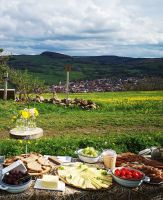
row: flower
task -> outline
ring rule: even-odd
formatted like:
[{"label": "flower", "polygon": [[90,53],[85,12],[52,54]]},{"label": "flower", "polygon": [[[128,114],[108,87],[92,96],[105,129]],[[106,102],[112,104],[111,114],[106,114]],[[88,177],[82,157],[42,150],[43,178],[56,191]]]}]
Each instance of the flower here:
[{"label": "flower", "polygon": [[29,112],[31,117],[35,117],[35,108],[31,108],[30,110],[29,108]]},{"label": "flower", "polygon": [[38,110],[35,108],[31,108],[29,109],[25,108],[24,110],[20,110],[18,114],[12,117],[12,121],[15,122],[16,122],[16,127],[20,128],[21,130],[23,126],[24,127],[26,128],[24,129],[28,128],[26,129],[32,128],[36,128],[36,121],[35,121],[39,114]]},{"label": "flower", "polygon": [[30,118],[30,114],[29,111],[25,110],[22,110],[21,115],[24,119],[26,119]]},{"label": "flower", "polygon": [[13,116],[12,118],[12,122],[16,122],[16,121],[18,117],[19,116]]},{"label": "flower", "polygon": [[17,119],[17,116],[13,116],[13,120]]},{"label": "flower", "polygon": [[23,142],[22,140],[18,140],[18,141],[21,145]]},{"label": "flower", "polygon": [[26,119],[32,118],[36,118],[39,114],[38,110],[35,108],[27,109],[26,107],[25,109],[20,111],[20,117]]},{"label": "flower", "polygon": [[30,117],[37,117],[39,114],[37,109],[35,108],[31,108],[33,109],[29,109]]},{"label": "flower", "polygon": [[36,118],[39,114],[38,110],[35,108],[34,109],[34,114]]}]

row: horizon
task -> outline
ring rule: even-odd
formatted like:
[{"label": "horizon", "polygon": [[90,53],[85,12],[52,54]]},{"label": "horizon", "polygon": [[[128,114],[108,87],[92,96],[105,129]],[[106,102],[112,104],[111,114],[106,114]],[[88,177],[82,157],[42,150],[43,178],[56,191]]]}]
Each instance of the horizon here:
[{"label": "horizon", "polygon": [[131,0],[110,0],[109,2],[106,0],[101,1],[97,0],[80,1],[74,0],[67,1],[65,0],[40,0],[39,3],[35,0],[9,0],[11,1],[0,0],[0,16],[2,20],[0,22],[0,47],[9,52],[15,55],[37,55],[45,51],[57,52],[72,56],[90,56],[113,55],[121,57],[146,58],[159,58],[163,57],[163,13],[162,11],[163,1],[159,0],[139,0],[135,1]]},{"label": "horizon", "polygon": [[135,58],[148,59],[161,58],[162,60],[163,57],[133,57],[125,56],[111,55],[81,55],[75,56],[77,55],[71,55],[65,54],[61,52],[48,51],[48,49],[46,52],[46,50],[42,52],[37,54],[12,54],[12,56],[27,55],[28,56],[29,55],[33,56],[38,55],[40,55],[45,52],[55,53],[68,56],[73,57],[102,57],[102,56],[106,57],[104,56],[108,57],[106,56],[111,57],[120,57],[129,58],[133,58],[137,59]]}]

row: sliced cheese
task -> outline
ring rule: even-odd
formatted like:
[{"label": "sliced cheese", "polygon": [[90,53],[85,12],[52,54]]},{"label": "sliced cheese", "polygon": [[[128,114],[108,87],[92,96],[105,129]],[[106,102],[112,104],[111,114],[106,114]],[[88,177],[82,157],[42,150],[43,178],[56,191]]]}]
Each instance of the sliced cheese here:
[{"label": "sliced cheese", "polygon": [[58,170],[58,175],[63,178],[66,182],[77,187],[85,189],[95,189],[108,188],[112,183],[112,179],[111,175],[105,174],[107,175],[102,174],[103,170],[100,170],[95,167],[86,165],[82,163],[73,163],[73,164],[65,166],[61,166]]}]

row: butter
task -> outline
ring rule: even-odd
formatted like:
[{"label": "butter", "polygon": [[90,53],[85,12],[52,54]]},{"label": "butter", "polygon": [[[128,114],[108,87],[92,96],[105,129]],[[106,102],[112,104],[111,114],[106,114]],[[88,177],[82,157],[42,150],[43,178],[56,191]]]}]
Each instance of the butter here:
[{"label": "butter", "polygon": [[43,177],[41,183],[42,187],[49,188],[57,188],[58,186],[59,179],[58,176],[50,175],[43,175]]}]

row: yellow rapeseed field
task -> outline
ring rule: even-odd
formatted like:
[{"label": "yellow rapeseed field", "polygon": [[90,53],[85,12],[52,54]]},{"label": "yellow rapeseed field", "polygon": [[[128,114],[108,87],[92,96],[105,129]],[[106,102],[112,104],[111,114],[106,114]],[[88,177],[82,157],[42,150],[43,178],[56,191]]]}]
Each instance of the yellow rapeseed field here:
[{"label": "yellow rapeseed field", "polygon": [[122,97],[121,99],[117,98],[103,99],[97,99],[102,102],[115,103],[119,103],[117,102],[121,103],[123,102],[131,104],[136,103],[138,103],[138,101],[141,101],[141,103],[146,101],[163,101],[163,97],[161,96],[154,97],[156,96],[151,97],[147,96],[142,96],[144,97],[138,96],[140,97],[124,97],[124,98]]}]

